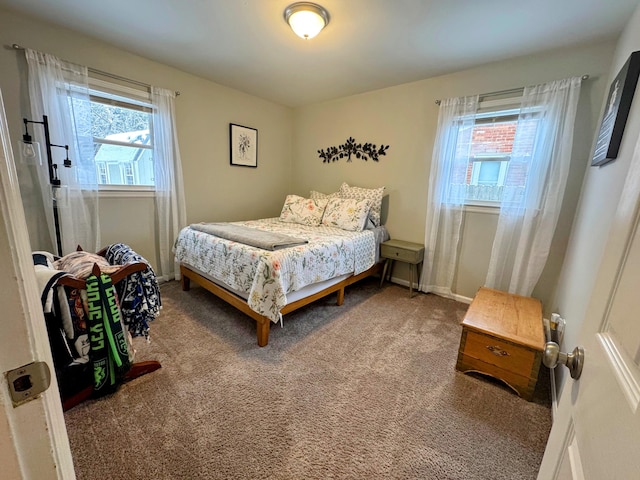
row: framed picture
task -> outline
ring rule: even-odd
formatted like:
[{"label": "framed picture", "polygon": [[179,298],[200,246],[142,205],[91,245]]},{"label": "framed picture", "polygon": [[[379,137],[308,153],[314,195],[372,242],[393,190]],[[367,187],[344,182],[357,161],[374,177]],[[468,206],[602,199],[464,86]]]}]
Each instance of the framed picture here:
[{"label": "framed picture", "polygon": [[251,167],[257,167],[257,129],[234,124],[230,124],[230,161],[231,165]]},{"label": "framed picture", "polygon": [[632,53],[614,80],[610,88],[605,108],[592,159],[592,166],[601,166],[611,161],[617,157],[623,134],[640,73],[640,50]]}]

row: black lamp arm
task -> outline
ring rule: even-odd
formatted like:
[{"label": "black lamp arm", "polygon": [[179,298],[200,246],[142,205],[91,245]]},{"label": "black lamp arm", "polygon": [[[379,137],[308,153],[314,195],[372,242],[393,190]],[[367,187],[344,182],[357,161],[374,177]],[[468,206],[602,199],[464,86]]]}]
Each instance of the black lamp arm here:
[{"label": "black lamp arm", "polygon": [[25,133],[22,140],[26,143],[32,143],[32,138],[28,131],[28,123],[43,125],[45,137],[45,144],[46,148],[49,177],[51,185],[56,186],[60,186],[60,181],[57,175],[56,168],[54,168],[53,158],[51,148],[52,147],[64,148],[66,151],[66,156],[63,162],[64,167],[71,167],[72,163],[68,155],[69,145],[59,145],[51,143],[49,125],[47,116],[43,114],[43,120],[41,121],[28,120],[27,118],[22,118],[25,126]]},{"label": "black lamp arm", "polygon": [[[57,174],[58,165],[53,163],[51,147],[65,148],[66,152],[66,157],[63,163],[65,167],[71,167],[71,161],[68,155],[69,145],[57,145],[51,143],[49,125],[47,116],[43,114],[43,121],[37,121],[30,120],[23,118],[25,129],[25,133],[22,140],[26,143],[31,143],[34,141],[28,131],[28,123],[43,125],[44,130],[48,169],[50,185],[54,188],[61,187],[61,182]],[[62,257],[62,248],[58,209],[57,200],[54,199],[53,208],[54,223],[56,236],[57,250],[58,255]]]}]

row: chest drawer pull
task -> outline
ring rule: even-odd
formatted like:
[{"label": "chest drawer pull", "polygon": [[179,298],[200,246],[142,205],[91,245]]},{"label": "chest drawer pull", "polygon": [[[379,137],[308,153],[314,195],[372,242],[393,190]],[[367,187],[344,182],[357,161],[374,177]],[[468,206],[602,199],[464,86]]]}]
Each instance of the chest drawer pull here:
[{"label": "chest drawer pull", "polygon": [[503,350],[498,346],[486,346],[487,349],[492,353],[497,356],[507,356],[511,355],[507,351]]}]

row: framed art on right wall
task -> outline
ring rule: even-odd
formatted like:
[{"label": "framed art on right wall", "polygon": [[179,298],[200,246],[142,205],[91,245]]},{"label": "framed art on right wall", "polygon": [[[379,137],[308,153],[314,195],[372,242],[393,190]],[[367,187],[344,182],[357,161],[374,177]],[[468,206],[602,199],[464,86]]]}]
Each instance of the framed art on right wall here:
[{"label": "framed art on right wall", "polygon": [[622,138],[634,95],[640,72],[640,50],[632,53],[612,83],[609,92],[592,159],[591,166],[601,166],[611,161],[617,157]]}]

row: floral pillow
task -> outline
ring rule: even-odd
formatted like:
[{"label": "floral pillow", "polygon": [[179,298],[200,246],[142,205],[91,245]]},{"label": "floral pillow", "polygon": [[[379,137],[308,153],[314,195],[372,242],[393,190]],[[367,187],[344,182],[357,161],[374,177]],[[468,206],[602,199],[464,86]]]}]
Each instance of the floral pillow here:
[{"label": "floral pillow", "polygon": [[307,199],[296,195],[288,195],[286,199],[280,215],[280,220],[284,222],[300,224],[310,226],[319,226],[321,222],[328,200],[324,199],[315,200],[311,199]]},{"label": "floral pillow", "polygon": [[381,205],[385,187],[376,188],[372,189],[349,186],[345,181],[340,188],[339,193],[342,198],[362,200],[363,199],[369,199],[371,206],[369,216],[374,225],[378,227],[381,223]]},{"label": "floral pillow", "polygon": [[340,192],[335,192],[328,194],[326,194],[312,190],[310,192],[310,198],[314,200],[325,199],[329,199],[334,198],[341,197]]},{"label": "floral pillow", "polygon": [[366,224],[370,208],[370,203],[368,199],[359,200],[353,199],[333,198],[329,200],[324,212],[321,224],[340,228],[344,230],[355,231],[362,231]]}]

